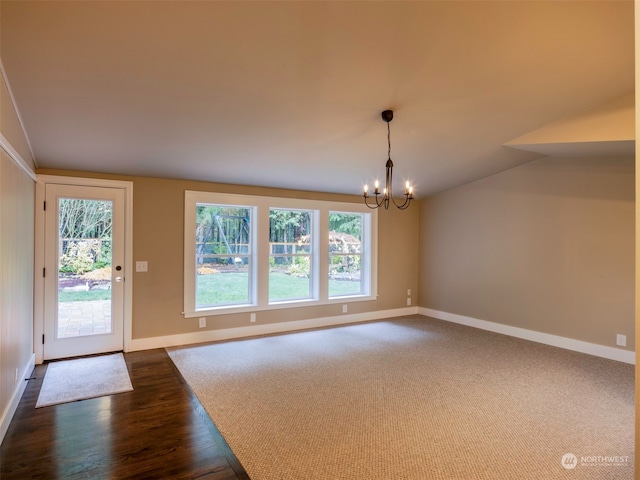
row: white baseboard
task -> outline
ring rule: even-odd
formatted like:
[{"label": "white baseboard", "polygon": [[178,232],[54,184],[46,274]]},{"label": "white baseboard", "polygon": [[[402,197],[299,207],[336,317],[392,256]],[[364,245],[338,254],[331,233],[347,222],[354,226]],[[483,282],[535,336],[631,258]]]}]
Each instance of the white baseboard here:
[{"label": "white baseboard", "polygon": [[28,363],[24,368],[23,372],[19,372],[18,379],[15,389],[10,402],[2,413],[2,416],[0,420],[0,443],[2,442],[17,408],[21,398],[27,385],[26,379],[30,378],[32,372],[35,366],[35,354],[32,355]]},{"label": "white baseboard", "polygon": [[414,315],[418,313],[418,307],[410,307],[397,309],[318,318],[280,323],[262,324],[217,330],[209,330],[175,335],[137,339],[132,339],[127,351],[135,351],[216,341],[287,332],[309,329],[356,323],[409,315]]},{"label": "white baseboard", "polygon": [[127,351],[135,351],[217,341],[288,332],[316,328],[335,326],[417,314],[536,342],[583,353],[631,364],[635,364],[635,352],[591,343],[559,336],[487,321],[461,315],[420,307],[408,307],[406,308],[318,318],[287,322],[246,326],[217,330],[208,330],[167,336],[132,339]]},{"label": "white baseboard", "polygon": [[419,307],[417,312],[421,315],[485,330],[553,346],[635,365],[635,352],[591,343],[564,337],[487,321],[461,315],[444,312],[427,308]]}]

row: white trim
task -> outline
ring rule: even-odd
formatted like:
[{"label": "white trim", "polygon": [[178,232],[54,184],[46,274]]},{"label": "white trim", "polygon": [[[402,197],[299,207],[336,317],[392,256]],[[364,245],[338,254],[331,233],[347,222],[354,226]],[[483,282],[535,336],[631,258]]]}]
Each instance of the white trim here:
[{"label": "white trim", "polygon": [[34,240],[34,310],[33,341],[36,364],[43,364],[43,359],[44,351],[42,343],[42,336],[44,333],[44,281],[43,272],[45,256],[44,254],[45,246],[45,214],[43,206],[45,199],[45,183],[39,179],[36,183],[35,189]]},{"label": "white trim", "polygon": [[569,338],[535,331],[478,319],[471,317],[435,310],[423,307],[419,307],[417,312],[421,315],[485,330],[552,346],[631,364],[635,364],[635,352],[587,342]]},{"label": "white trim", "polygon": [[36,173],[33,170],[24,160],[21,156],[12,146],[6,137],[0,133],[0,146],[14,162],[17,166],[21,168],[32,180],[36,181],[37,179]]},{"label": "white trim", "polygon": [[76,177],[68,176],[61,176],[45,174],[38,174],[37,177],[38,181],[45,183],[82,186],[90,186],[110,188],[132,188],[133,182],[130,181],[114,180],[95,178]]},{"label": "white trim", "polygon": [[43,363],[43,356],[42,335],[44,331],[44,282],[42,276],[42,269],[44,265],[44,211],[38,207],[44,200],[46,184],[56,184],[113,188],[120,188],[125,190],[125,272],[131,272],[125,277],[124,292],[124,333],[123,344],[125,352],[129,351],[132,338],[133,268],[133,182],[129,181],[112,180],[91,178],[48,175],[38,174],[37,178],[36,191],[36,215],[35,258],[34,267],[35,271],[34,302],[34,348],[36,356],[36,364]]},{"label": "white trim", "polygon": [[311,319],[232,328],[217,330],[209,330],[202,332],[195,332],[175,335],[137,339],[133,339],[131,343],[131,351],[143,350],[225,340],[263,335],[282,333],[301,330],[334,326],[364,322],[388,318],[417,314],[417,307],[410,307],[398,309],[318,318]]},{"label": "white trim", "polygon": [[129,281],[125,280],[124,291],[124,311],[123,313],[124,341],[123,345],[125,353],[129,351],[129,346],[132,340],[132,330],[133,290],[134,267],[133,256],[133,182],[125,182],[128,184],[125,188],[125,258],[124,262]]},{"label": "white trim", "polygon": [[19,111],[17,107],[17,103],[9,82],[6,73],[2,60],[0,58],[0,73],[2,77],[10,97],[14,111],[15,112],[20,125],[32,159],[37,169],[37,164],[33,150],[22,118]]},{"label": "white trim", "polygon": [[23,371],[19,375],[17,384],[10,401],[5,409],[2,413],[2,417],[0,419],[0,444],[2,442],[17,408],[20,400],[27,386],[27,381],[35,367],[35,354],[32,354],[31,358]]}]

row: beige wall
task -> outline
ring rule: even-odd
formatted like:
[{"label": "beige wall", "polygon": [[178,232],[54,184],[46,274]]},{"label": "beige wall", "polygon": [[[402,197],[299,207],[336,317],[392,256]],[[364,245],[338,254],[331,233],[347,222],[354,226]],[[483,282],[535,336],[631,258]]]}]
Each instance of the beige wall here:
[{"label": "beige wall", "polygon": [[[132,338],[137,339],[204,331],[199,329],[197,318],[183,319],[183,252],[184,190],[209,191],[311,199],[361,202],[359,197],[241,186],[167,179],[119,176],[48,170],[37,170],[43,174],[70,175],[133,181],[133,219],[134,225],[133,254],[134,260],[147,260],[149,267],[148,273],[133,273],[133,301]],[[378,301],[349,302],[348,313],[353,314],[406,307],[406,289],[417,291],[417,259],[419,206],[415,205],[403,212],[392,210],[379,212],[379,252]],[[288,308],[258,312],[256,325],[342,315],[341,304],[314,307]],[[207,329],[220,329],[251,326],[249,314],[209,316]]]},{"label": "beige wall", "polygon": [[627,335],[627,349],[634,351],[634,158],[564,158],[543,159],[431,197],[421,203],[420,274],[420,306],[432,309],[608,346],[616,346],[616,334]]}]

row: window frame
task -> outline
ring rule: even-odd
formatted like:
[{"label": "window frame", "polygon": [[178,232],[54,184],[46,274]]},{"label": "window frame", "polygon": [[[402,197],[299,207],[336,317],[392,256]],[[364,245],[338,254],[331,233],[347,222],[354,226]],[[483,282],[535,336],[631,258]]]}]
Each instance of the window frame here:
[{"label": "window frame", "polygon": [[[377,210],[371,210],[363,204],[317,200],[246,195],[185,190],[184,211],[184,275],[183,314],[185,318],[189,318],[299,307],[326,305],[339,303],[376,300],[377,296],[377,265],[378,261],[377,248],[378,237],[377,220]],[[250,232],[252,246],[253,270],[250,274],[250,302],[246,304],[237,304],[196,309],[196,234],[196,208],[197,204],[218,205],[230,205],[252,209]],[[312,210],[312,234],[315,247],[311,255],[312,261],[311,298],[269,302],[269,214],[271,209],[298,210]],[[354,213],[362,213],[364,222],[362,236],[363,248],[369,255],[363,254],[361,275],[365,278],[362,294],[349,295],[329,298],[328,292],[329,272],[329,242],[320,240],[329,238],[329,212]]]},{"label": "window frame", "polygon": [[[309,273],[309,295],[304,297],[271,300],[271,293],[269,288],[270,282],[268,283],[269,305],[278,305],[296,302],[314,300],[318,298],[318,290],[317,286],[319,280],[317,272],[318,263],[317,244],[318,236],[316,232],[318,227],[319,219],[318,211],[314,209],[292,208],[286,208],[269,206],[269,221],[271,221],[271,212],[275,210],[293,212],[305,212],[309,214],[310,230],[311,230],[310,239],[310,252],[306,254],[272,254],[270,248],[269,255],[269,260],[274,257],[288,257],[295,258],[308,257],[310,262]],[[269,272],[271,274],[271,264]],[[269,238],[269,244],[272,243]]]},{"label": "window frame", "polygon": [[[247,296],[247,302],[228,302],[215,305],[206,305],[200,308],[197,305],[197,293],[198,285],[197,276],[194,271],[194,296],[195,308],[197,311],[237,306],[245,306],[255,303],[255,283],[253,279],[255,272],[254,266],[256,259],[254,254],[255,250],[255,236],[252,230],[253,218],[256,214],[256,208],[243,205],[223,204],[214,204],[202,202],[198,202],[195,206],[194,214],[199,206],[205,206],[231,208],[238,208],[247,210],[249,214],[249,248],[247,252],[242,252],[219,254],[214,254],[212,258],[224,258],[247,257],[248,261]],[[197,238],[194,237],[196,241],[194,245],[197,251]],[[194,249],[194,256],[197,261],[197,254]],[[197,262],[195,266],[197,272]]]},{"label": "window frame", "polygon": [[[363,261],[369,259],[368,254],[371,248],[371,239],[369,233],[371,229],[369,216],[362,214],[368,212],[341,211],[330,210],[328,214],[361,215],[362,219],[361,230],[361,251],[357,254],[338,254],[330,252],[330,241],[328,241],[326,247],[328,250],[327,259],[328,265],[331,265],[331,259],[332,255],[347,256],[359,255],[360,261],[361,293],[340,295],[331,295],[328,290],[327,295],[329,300],[336,300],[360,296],[369,294],[371,290],[371,283],[372,277],[370,273],[371,267],[371,261]],[[328,266],[327,279],[329,282],[330,272],[330,266]],[[326,239],[330,240],[328,234]]]}]

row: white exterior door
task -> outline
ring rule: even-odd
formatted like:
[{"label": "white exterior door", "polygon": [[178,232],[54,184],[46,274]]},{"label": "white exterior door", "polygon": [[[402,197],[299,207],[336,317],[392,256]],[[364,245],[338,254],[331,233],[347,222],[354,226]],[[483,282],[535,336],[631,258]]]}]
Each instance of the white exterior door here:
[{"label": "white exterior door", "polygon": [[47,184],[45,188],[46,208],[45,212],[44,329],[43,356],[44,360],[123,350],[124,286],[125,277],[124,232],[124,217],[125,189],[115,188]]}]

